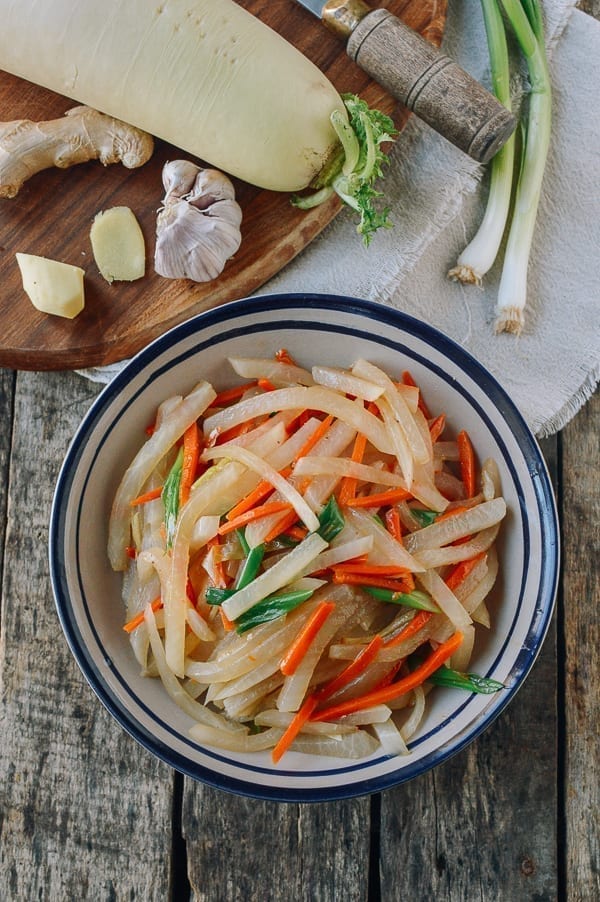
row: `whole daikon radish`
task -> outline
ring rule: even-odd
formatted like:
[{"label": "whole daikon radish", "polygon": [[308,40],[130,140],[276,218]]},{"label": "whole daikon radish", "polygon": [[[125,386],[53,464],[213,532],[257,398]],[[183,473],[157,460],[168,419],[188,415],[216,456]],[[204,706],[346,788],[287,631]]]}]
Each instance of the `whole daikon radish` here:
[{"label": "whole daikon radish", "polygon": [[0,68],[132,124],[250,183],[272,190],[296,191],[307,187],[341,145],[329,118],[335,110],[348,122],[343,99],[319,69],[275,32],[231,0],[76,0],[32,0],[28,3],[0,0],[0,17],[4,38],[0,55]]}]

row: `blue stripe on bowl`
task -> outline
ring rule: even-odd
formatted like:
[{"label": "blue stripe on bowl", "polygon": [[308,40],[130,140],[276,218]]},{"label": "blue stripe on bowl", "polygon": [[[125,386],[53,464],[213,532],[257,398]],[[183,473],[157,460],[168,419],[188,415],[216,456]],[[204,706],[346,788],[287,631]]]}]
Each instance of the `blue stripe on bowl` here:
[{"label": "blue stripe on bowl", "polygon": [[[558,530],[553,496],[545,464],[535,440],[515,406],[493,377],[462,348],[430,327],[398,311],[356,299],[317,295],[276,295],[235,302],[190,320],[155,341],[132,360],[94,402],[71,444],[59,476],[51,518],[50,537],[50,558],[52,582],[60,619],[71,648],[91,686],[118,722],[144,746],[180,771],[216,787],[250,796],[282,801],[322,801],[378,791],[416,776],[457,752],[484,730],[509,702],[533,663],[548,627],[556,590],[558,563]],[[402,330],[443,353],[474,380],[495,405],[515,437],[527,465],[538,506],[542,553],[536,611],[521,651],[511,669],[509,689],[491,701],[480,722],[423,759],[381,776],[363,778],[363,772],[375,768],[384,758],[353,763],[347,767],[298,772],[276,769],[277,779],[301,777],[307,787],[258,785],[219,774],[218,763],[233,764],[227,756],[198,745],[175,731],[140,700],[114,666],[95,629],[84,592],[77,548],[77,575],[87,623],[95,639],[103,666],[108,666],[125,693],[159,727],[216,762],[215,772],[174,751],[136,721],[104,682],[95,658],[85,647],[69,597],[64,548],[65,520],[70,493],[86,444],[104,413],[133,379],[150,367],[149,376],[114,418],[108,431],[102,436],[84,476],[83,499],[94,462],[113,428],[140,393],[175,363],[173,359],[152,368],[166,350],[213,325],[227,323],[241,316],[282,311],[336,311],[343,304],[344,312]],[[282,322],[253,324],[233,328],[193,345],[174,359],[181,363],[204,348],[215,346],[232,337],[283,328],[324,331],[376,341],[427,367],[461,394],[474,407],[502,451],[516,488],[519,484],[517,470],[493,421],[463,386],[448,378],[440,367],[396,340],[374,335],[364,329],[291,319]],[[521,608],[530,549],[529,515],[525,508],[523,495],[519,492],[519,512],[524,541],[524,572],[515,612],[507,639],[486,674],[493,674],[508,645]],[[471,695],[441,724],[413,742],[414,749],[450,723],[475,700]],[[360,778],[339,786],[312,789],[309,780],[330,775]],[[237,769],[252,773],[274,775],[272,769],[245,764]],[[81,504],[76,514],[80,530]]]}]

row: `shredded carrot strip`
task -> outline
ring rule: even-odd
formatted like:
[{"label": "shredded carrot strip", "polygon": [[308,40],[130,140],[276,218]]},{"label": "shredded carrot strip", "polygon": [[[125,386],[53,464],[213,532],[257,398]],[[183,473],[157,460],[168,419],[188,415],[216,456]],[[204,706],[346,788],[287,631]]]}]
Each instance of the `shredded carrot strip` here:
[{"label": "shredded carrot strip", "polygon": [[160,486],[144,493],[135,498],[130,501],[130,506],[137,506],[146,503],[150,501],[155,500],[161,496],[163,488],[164,487]]},{"label": "shredded carrot strip", "polygon": [[259,378],[257,382],[258,386],[264,391],[275,391],[275,386],[269,379],[265,378]]},{"label": "shredded carrot strip", "polygon": [[[130,633],[140,625],[144,620],[144,612],[143,610],[123,625],[123,630]],[[153,612],[155,612],[164,606],[160,596],[152,602],[150,606]]]},{"label": "shredded carrot strip", "polygon": [[126,552],[127,557],[128,557],[133,560],[137,557],[137,552],[134,546],[126,546],[125,552]]},{"label": "shredded carrot strip", "polygon": [[[338,499],[340,505],[346,505],[350,500],[355,498],[357,484],[358,480],[354,477],[345,476],[342,482]],[[358,433],[355,438],[351,459],[352,461],[361,463],[365,452],[367,440],[363,433]]]},{"label": "shredded carrot strip", "polygon": [[286,676],[290,676],[294,674],[327,619],[335,608],[334,602],[322,601],[314,610],[301,630],[296,636],[283,657],[280,664],[280,672]]},{"label": "shredded carrot strip", "polygon": [[328,415],[325,419],[321,421],[307,440],[294,457],[294,462],[307,455],[317,443],[326,433],[335,419],[333,415]]},{"label": "shredded carrot strip", "polygon": [[285,532],[296,523],[298,516],[296,511],[292,510],[274,525],[270,532],[265,537],[263,541],[266,544],[275,540],[280,535]]},{"label": "shredded carrot strip", "polygon": [[468,433],[463,429],[457,437],[461,478],[465,487],[467,497],[472,498],[476,493],[476,467],[474,450]]},{"label": "shredded carrot strip", "polygon": [[407,568],[394,565],[382,565],[353,561],[350,561],[333,565],[332,569],[336,572],[361,574],[369,576],[375,576],[394,577],[399,579],[403,579],[409,576],[411,572]]},{"label": "shredded carrot strip", "polygon": [[376,634],[371,641],[365,646],[361,650],[353,661],[346,667],[334,678],[317,691],[316,696],[320,702],[328,698],[340,689],[346,686],[367,669],[370,664],[375,658],[379,650],[384,644],[382,637]]},{"label": "shredded carrot strip", "polygon": [[229,619],[226,614],[222,607],[219,607],[219,611],[224,629],[229,632],[233,630],[235,626],[234,622]]},{"label": "shredded carrot strip", "polygon": [[150,424],[145,428],[145,432],[148,437],[151,437],[154,433],[156,429],[156,425],[157,424],[154,423]]},{"label": "shredded carrot strip", "polygon": [[446,585],[453,591],[462,583],[471,572],[480,560],[484,558],[487,552],[483,551],[470,559],[460,562],[454,567],[445,580]]},{"label": "shredded carrot strip", "polygon": [[[419,408],[423,414],[426,419],[430,419],[431,415],[426,404],[423,399],[421,395],[420,388],[419,390],[419,397],[418,404]],[[418,387],[411,374],[409,371],[404,371],[402,375],[402,381],[404,385],[408,385],[414,387]]]},{"label": "shredded carrot strip", "polygon": [[384,704],[421,685],[459,648],[463,640],[463,634],[458,630],[447,640],[439,645],[414,671],[385,687],[373,690],[358,697],[321,710],[311,716],[312,721],[328,721],[380,704]]},{"label": "shredded carrot strip", "polygon": [[302,727],[310,718],[316,706],[317,702],[316,697],[311,695],[307,697],[300,709],[295,715],[281,737],[272,750],[272,759],[274,763],[278,763],[284,753],[288,750],[299,733]]},{"label": "shredded carrot strip", "polygon": [[388,531],[393,538],[401,544],[403,544],[403,535],[401,522],[399,512],[396,507],[392,507],[385,513],[385,521]]},{"label": "shredded carrot strip", "polygon": [[[223,564],[217,549],[214,560],[215,566],[216,578],[216,585],[220,588],[226,588],[227,584],[227,581]],[[220,550],[221,541],[218,533],[207,542],[207,547],[209,550],[214,547]]]},{"label": "shredded carrot strip", "polygon": [[354,498],[347,502],[347,505],[353,507],[377,507],[397,503],[395,502],[406,500],[412,497],[411,493],[404,489],[395,489],[371,495]]},{"label": "shredded carrot strip", "polygon": [[435,522],[438,523],[444,520],[452,518],[452,517],[465,512],[471,508],[465,505],[459,505],[455,507],[445,511],[441,513],[436,516]]},{"label": "shredded carrot strip", "polygon": [[254,387],[258,384],[256,380],[244,384],[238,385],[218,393],[211,405],[211,407],[221,407],[239,399],[247,390]]},{"label": "shredded carrot strip", "polygon": [[[232,520],[249,510],[270,495],[274,490],[274,486],[266,479],[258,483],[254,490],[249,493],[246,497],[240,500],[226,515],[226,520]],[[288,467],[278,473],[285,478],[291,474],[292,470]]]},{"label": "shredded carrot strip", "polygon": [[221,525],[218,530],[218,535],[224,535],[252,522],[274,513],[285,511],[289,511],[292,507],[289,502],[281,501],[273,501],[251,509],[231,520]]},{"label": "shredded carrot strip", "polygon": [[255,424],[253,420],[249,420],[222,432],[217,434],[214,443],[216,445],[224,443],[247,433],[253,428]]},{"label": "shredded carrot strip", "polygon": [[181,507],[186,503],[189,497],[192,484],[195,480],[197,471],[200,451],[200,435],[197,422],[193,422],[185,431],[183,441],[183,456],[182,469],[179,494],[179,503]]},{"label": "shredded carrot strip", "polygon": [[446,419],[445,414],[441,414],[434,419],[429,425],[430,436],[433,444],[438,440],[442,433],[445,427]]},{"label": "shredded carrot strip", "polygon": [[275,355],[275,359],[279,362],[294,366],[296,363],[289,353],[286,348],[282,348],[277,351]]},{"label": "shredded carrot strip", "polygon": [[286,535],[298,540],[301,541],[308,535],[308,531],[306,527],[297,526],[293,526],[288,529],[285,532]]},{"label": "shredded carrot strip", "polygon": [[433,615],[431,611],[419,611],[407,625],[396,635],[385,641],[385,647],[390,648],[398,645],[417,634],[427,623]]},{"label": "shredded carrot strip", "polygon": [[400,580],[387,579],[383,577],[364,575],[357,573],[353,573],[341,572],[334,569],[332,581],[336,584],[361,585],[368,585],[376,587],[389,589],[395,592],[404,593],[409,593],[414,590],[414,581],[412,574],[408,573],[404,579]]}]

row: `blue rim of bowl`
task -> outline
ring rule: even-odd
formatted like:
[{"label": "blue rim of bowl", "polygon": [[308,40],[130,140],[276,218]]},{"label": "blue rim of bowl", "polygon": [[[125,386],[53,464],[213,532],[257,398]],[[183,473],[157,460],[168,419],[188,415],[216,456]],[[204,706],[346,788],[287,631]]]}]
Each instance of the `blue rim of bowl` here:
[{"label": "blue rim of bowl", "polygon": [[[548,629],[556,597],[559,566],[559,529],[554,496],[546,465],[535,438],[511,399],[493,376],[472,356],[452,340],[434,328],[400,311],[364,300],[334,294],[306,293],[286,293],[258,296],[234,301],[184,322],[158,338],[132,358],[98,396],[83,419],[70,445],[58,477],[51,514],[49,540],[50,574],[56,606],[63,631],[77,663],[99,699],[123,728],[144,747],[181,773],[219,789],[254,798],[282,802],[325,801],[362,796],[390,788],[422,774],[458,753],[480,735],[507,706],[534,664]],[[286,787],[253,783],[251,779],[244,780],[225,775],[188,759],[159,740],[136,720],[105,685],[96,663],[81,638],[69,596],[62,540],[70,490],[80,458],[98,419],[127,383],[170,346],[207,328],[245,315],[293,309],[343,311],[402,330],[443,353],[475,380],[494,404],[515,437],[527,465],[537,503],[541,536],[542,561],[534,617],[520,652],[511,669],[511,687],[487,708],[477,725],[469,725],[465,732],[411,765],[374,777],[328,787]],[[370,336],[359,329],[333,325],[326,328],[339,333]],[[375,340],[398,350],[398,342],[377,336]],[[102,663],[119,676],[106,652]],[[119,678],[136,703],[153,715]],[[357,761],[348,769],[355,775],[364,765]],[[269,323],[260,323],[256,331],[269,331]],[[294,776],[294,772],[280,770],[280,777]],[[221,333],[209,343],[214,344],[224,340]],[[220,754],[211,754],[217,765]],[[318,776],[327,775],[327,769],[321,769]],[[314,327],[323,330],[323,322]],[[281,328],[279,321],[272,328]]]}]

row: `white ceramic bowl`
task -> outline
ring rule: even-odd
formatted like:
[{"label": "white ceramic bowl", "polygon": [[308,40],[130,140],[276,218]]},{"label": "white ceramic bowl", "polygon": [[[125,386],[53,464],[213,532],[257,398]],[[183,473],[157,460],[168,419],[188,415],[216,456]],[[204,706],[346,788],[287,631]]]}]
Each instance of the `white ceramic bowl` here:
[{"label": "white ceramic bowl", "polygon": [[[52,581],[60,619],[74,656],[95,692],[121,725],[144,746],[183,773],[225,790],[275,800],[320,801],[371,793],[412,778],[448,758],[480,734],[509,702],[531,668],[545,634],[554,604],[559,558],[557,518],[548,472],[535,440],[510,399],[488,372],[460,347],[430,327],[389,308],[346,297],[323,295],[274,295],[231,303],[181,324],[140,352],[102,392],[84,419],[70,447],[58,481],[51,520],[50,555]],[[168,698],[159,681],[141,677],[124,631],[119,575],[112,573],[106,554],[107,524],[115,488],[160,400],[188,390],[202,377],[222,389],[236,379],[225,361],[228,356],[269,356],[282,346],[303,364],[349,365],[363,356],[393,374],[409,368],[434,412],[446,412],[451,429],[467,428],[480,458],[491,456],[498,462],[508,511],[499,539],[500,576],[491,601],[492,629],[479,632],[471,669],[505,683],[505,689],[493,695],[474,695],[440,687],[430,696],[427,717],[410,745],[410,756],[389,758],[382,754],[355,762],[289,752],[276,767],[267,752],[246,756],[204,747],[187,737],[191,721]]]}]

